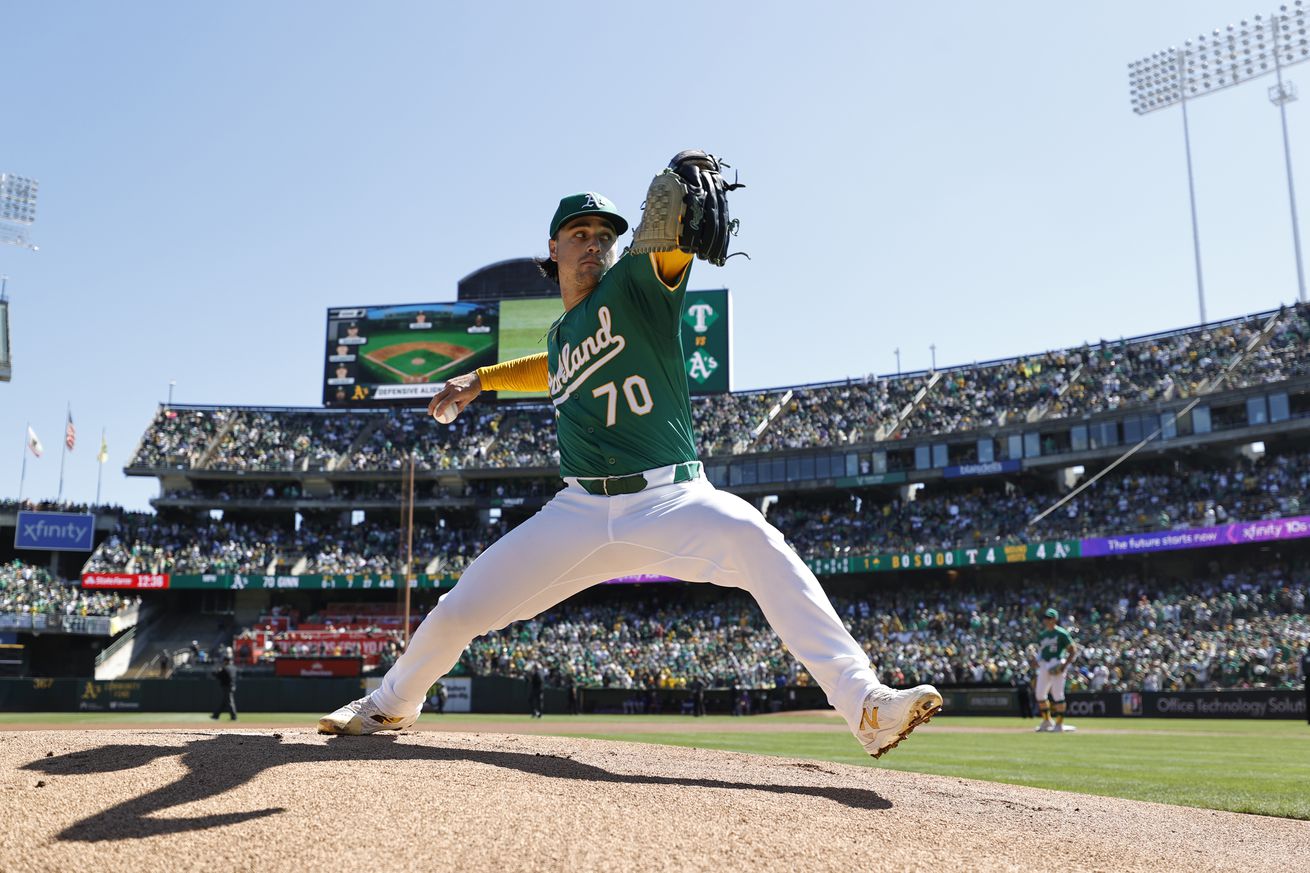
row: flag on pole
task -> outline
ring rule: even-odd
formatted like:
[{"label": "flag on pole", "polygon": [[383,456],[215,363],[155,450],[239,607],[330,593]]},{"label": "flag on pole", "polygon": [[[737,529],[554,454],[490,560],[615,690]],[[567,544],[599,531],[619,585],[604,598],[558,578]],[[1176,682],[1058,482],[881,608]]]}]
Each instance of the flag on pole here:
[{"label": "flag on pole", "polygon": [[65,443],[68,450],[71,451],[75,448],[76,436],[76,432],[70,409],[67,415],[65,438]]},{"label": "flag on pole", "polygon": [[97,459],[100,464],[104,464],[108,459],[108,449],[106,440],[104,434],[102,434],[102,439],[100,448]]},{"label": "flag on pole", "polygon": [[37,458],[41,457],[43,452],[43,448],[41,443],[37,436],[29,424],[28,429],[28,447]]}]

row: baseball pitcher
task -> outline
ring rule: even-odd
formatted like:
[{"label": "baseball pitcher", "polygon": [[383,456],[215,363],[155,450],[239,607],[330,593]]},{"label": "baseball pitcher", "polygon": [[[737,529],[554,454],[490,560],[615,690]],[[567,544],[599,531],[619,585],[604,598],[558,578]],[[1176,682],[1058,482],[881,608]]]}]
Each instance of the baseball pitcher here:
[{"label": "baseball pitcher", "polygon": [[484,390],[548,391],[555,410],[564,489],[542,509],[482,553],[423,621],[410,644],[373,693],[319,719],[321,733],[362,734],[407,728],[417,720],[425,691],[452,668],[472,638],[538,614],[589,586],[620,576],[653,574],[744,589],[751,594],[785,645],[806,666],[868,753],[878,758],[941,709],[942,696],[930,685],[897,692],[879,682],[862,647],[848,634],[814,575],[753,506],[709,484],[698,460],[679,325],[694,256],[722,266],[736,225],[728,216],[727,195],[739,185],[725,183],[719,161],[703,151],[681,151],[649,187],[641,223],[621,257],[617,243],[629,224],[606,197],[584,192],[562,198],[549,224],[548,253],[542,271],[559,284],[565,311],[547,333],[547,352],[491,366],[454,378],[433,399],[428,411],[441,422],[451,420]]}]

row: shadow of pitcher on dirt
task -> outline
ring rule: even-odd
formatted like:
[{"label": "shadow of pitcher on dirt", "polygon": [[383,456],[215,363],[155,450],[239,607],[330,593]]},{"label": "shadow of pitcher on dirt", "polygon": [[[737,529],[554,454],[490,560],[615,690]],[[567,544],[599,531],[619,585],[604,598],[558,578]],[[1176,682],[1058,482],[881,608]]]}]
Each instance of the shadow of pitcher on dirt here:
[{"label": "shadow of pitcher on dirt", "polygon": [[208,734],[181,747],[117,744],[35,760],[21,769],[67,778],[94,773],[124,772],[176,755],[188,772],[177,780],[70,825],[57,836],[66,841],[94,842],[132,839],[226,826],[288,812],[284,807],[176,818],[155,817],[164,810],[215,798],[250,781],[264,771],[280,765],[342,761],[378,761],[477,762],[540,777],[635,785],[674,785],[821,797],[860,810],[889,810],[892,804],[872,790],[824,786],[758,784],[709,779],[614,773],[597,766],[554,755],[437,747],[397,742],[397,736],[334,737],[321,744],[283,743],[280,734]]}]

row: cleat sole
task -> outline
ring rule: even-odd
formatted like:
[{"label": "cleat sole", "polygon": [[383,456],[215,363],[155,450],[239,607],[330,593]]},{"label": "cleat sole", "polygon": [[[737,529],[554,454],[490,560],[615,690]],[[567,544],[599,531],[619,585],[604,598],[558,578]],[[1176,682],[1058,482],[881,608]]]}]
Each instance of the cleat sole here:
[{"label": "cleat sole", "polygon": [[875,760],[897,747],[901,742],[905,740],[914,729],[928,722],[942,710],[942,701],[937,697],[937,701],[915,715],[910,719],[905,728],[892,742],[875,752],[869,753]]}]

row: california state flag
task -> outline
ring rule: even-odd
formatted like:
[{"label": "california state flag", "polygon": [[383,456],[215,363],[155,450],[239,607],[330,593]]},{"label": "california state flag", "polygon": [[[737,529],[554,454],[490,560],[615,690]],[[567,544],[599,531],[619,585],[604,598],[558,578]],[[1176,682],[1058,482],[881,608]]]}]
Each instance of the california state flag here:
[{"label": "california state flag", "polygon": [[37,458],[41,457],[43,452],[42,444],[37,436],[29,425],[27,429],[28,443],[28,447]]}]

